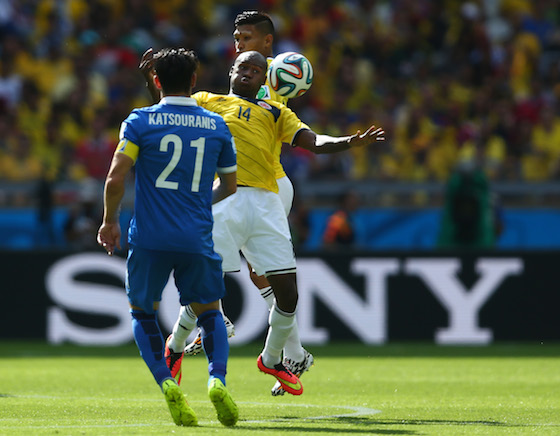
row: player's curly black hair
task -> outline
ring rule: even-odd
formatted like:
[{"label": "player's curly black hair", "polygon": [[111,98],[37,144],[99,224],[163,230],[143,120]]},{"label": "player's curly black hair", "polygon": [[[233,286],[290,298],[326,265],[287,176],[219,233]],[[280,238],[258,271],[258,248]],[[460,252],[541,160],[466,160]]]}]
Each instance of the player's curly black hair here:
[{"label": "player's curly black hair", "polygon": [[191,89],[191,80],[198,67],[199,63],[198,57],[194,51],[183,48],[165,48],[154,54],[154,69],[160,81],[163,90],[165,94],[186,93],[190,93]]},{"label": "player's curly black hair", "polygon": [[257,30],[266,35],[271,33],[274,37],[275,32],[274,25],[270,16],[264,12],[256,11],[242,11],[235,19],[234,24],[236,28],[241,25],[254,25]]}]

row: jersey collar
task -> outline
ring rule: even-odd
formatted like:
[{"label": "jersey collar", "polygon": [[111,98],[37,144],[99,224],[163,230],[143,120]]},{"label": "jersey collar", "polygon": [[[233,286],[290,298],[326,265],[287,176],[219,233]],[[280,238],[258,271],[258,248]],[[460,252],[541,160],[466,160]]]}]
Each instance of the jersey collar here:
[{"label": "jersey collar", "polygon": [[160,103],[163,104],[177,105],[184,106],[197,106],[197,104],[196,100],[190,97],[176,96],[166,96],[161,99]]}]

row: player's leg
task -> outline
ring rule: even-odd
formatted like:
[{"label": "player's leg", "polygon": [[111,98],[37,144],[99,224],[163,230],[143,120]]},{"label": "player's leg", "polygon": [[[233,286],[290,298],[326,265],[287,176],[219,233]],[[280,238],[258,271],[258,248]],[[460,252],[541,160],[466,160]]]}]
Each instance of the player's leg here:
[{"label": "player's leg", "polygon": [[[173,375],[179,383],[181,379],[180,374],[181,363],[184,355],[195,355],[203,351],[201,335],[199,331],[195,338],[187,345],[187,340],[191,333],[197,326],[197,317],[191,307],[188,305],[181,307],[179,316],[166,342],[165,356],[168,361],[168,365]],[[234,336],[235,332],[233,323],[229,319],[224,313],[220,301],[220,310],[223,316],[229,338]]]},{"label": "player's leg", "polygon": [[[284,355],[283,364],[292,372],[299,377],[313,365],[313,356],[302,346],[297,323],[296,323],[286,342],[284,349]],[[286,176],[277,179],[278,188],[279,190],[278,194],[285,210],[286,216],[289,216],[293,203],[294,197],[294,188],[290,179]],[[272,288],[258,285],[261,295],[271,308],[274,300]],[[271,390],[272,396],[283,395],[284,391],[278,381]],[[254,283],[261,283],[258,279],[254,279]]]},{"label": "player's leg", "polygon": [[[203,350],[202,345],[202,341],[201,334],[199,329],[197,336],[187,345],[184,348],[184,355],[195,355]],[[223,308],[222,302],[220,299],[220,310],[222,314],[226,328],[229,339],[235,335],[235,329],[234,325],[231,321],[225,314]]]},{"label": "player's leg", "polygon": [[192,426],[197,424],[197,419],[194,412],[187,403],[181,390],[172,376],[164,358],[164,347],[163,336],[157,320],[156,311],[163,290],[168,280],[172,265],[168,254],[131,247],[127,261],[127,293],[131,309],[133,335],[141,355],[156,381],[161,388],[173,419],[176,425]]},{"label": "player's leg", "polygon": [[[226,426],[233,426],[238,420],[238,409],[226,387],[226,377],[229,346],[227,332],[222,314],[220,310],[220,300],[225,294],[225,286],[222,278],[221,259],[216,253],[209,255],[193,255],[187,268],[180,267],[175,269],[175,280],[180,291],[182,305],[188,302],[197,317],[197,324],[201,332],[202,346],[208,359],[208,394],[216,409],[219,421]],[[187,297],[182,289],[190,290]]]},{"label": "player's leg", "polygon": [[285,367],[281,362],[282,352],[288,337],[296,324],[296,319],[295,315],[297,304],[297,296],[296,273],[288,273],[269,276],[270,281],[274,290],[276,298],[276,302],[270,312],[269,321],[269,327],[264,348],[258,360],[258,366],[261,371],[273,375],[285,391],[295,395],[299,395],[303,393],[303,387],[298,377]]},{"label": "player's leg", "polygon": [[263,363],[267,366],[271,367],[280,363],[283,349],[288,337],[296,323],[295,313],[298,299],[296,280],[296,273],[282,274],[269,276],[276,298],[276,302],[271,309],[269,319],[270,328],[266,340],[265,347],[262,353]]},{"label": "player's leg", "polygon": [[208,385],[208,395],[216,410],[218,419],[223,425],[232,426],[237,422],[239,414],[237,406],[234,401],[226,386],[226,377],[229,348],[227,332],[221,312],[219,309],[219,304],[216,300],[215,304],[209,305],[199,305],[196,303],[191,303],[196,312],[199,313],[197,324],[200,328],[202,340],[202,345],[208,360],[208,370],[209,374]]},{"label": "player's leg", "polygon": [[[299,378],[305,372],[309,370],[314,363],[313,355],[306,350],[303,346],[300,339],[298,325],[296,321],[291,332],[288,336],[283,351],[284,357],[282,361],[283,365],[295,375]],[[274,292],[271,286],[259,289],[262,296],[270,309],[272,309],[274,302]],[[272,396],[279,396],[284,395],[285,391],[278,380],[271,389]]]},{"label": "player's leg", "polygon": [[252,227],[252,232],[245,245],[242,249],[243,254],[259,276],[266,274],[275,294],[276,301],[269,314],[269,328],[264,349],[258,360],[258,366],[260,370],[276,377],[285,390],[295,395],[301,394],[303,390],[298,378],[285,368],[282,364],[282,351],[286,343],[287,338],[296,322],[295,311],[297,304],[297,288],[295,270],[295,258],[286,215],[278,195],[272,192],[251,188],[246,188],[251,190],[251,202],[253,206]]},{"label": "player's leg", "polygon": [[[245,215],[247,208],[245,197],[245,193],[243,189],[239,189],[236,193],[214,205],[212,209],[214,224],[212,234],[215,252],[222,257],[222,268],[223,272],[233,272],[240,271],[240,265],[241,265],[239,252],[246,239],[246,222]],[[193,341],[185,347],[185,355],[191,355],[196,354],[202,350],[202,343],[200,333]],[[228,337],[232,337],[235,332],[233,323],[229,319],[224,313],[222,306],[221,308],[222,313],[228,334]]]},{"label": "player's leg", "polygon": [[[309,370],[314,363],[313,355],[306,350],[303,346],[300,339],[298,325],[296,321],[286,341],[283,352],[284,357],[282,361],[284,366],[299,378],[305,372]],[[258,287],[262,296],[270,310],[274,304],[274,292],[265,276],[257,276],[250,264],[248,264],[253,283]],[[274,396],[284,395],[285,391],[282,387],[281,383],[277,381],[271,389],[271,394]]]},{"label": "player's leg", "polygon": [[166,340],[165,349],[165,357],[167,365],[171,372],[172,376],[176,379],[178,384],[181,384],[182,372],[181,367],[184,354],[184,349],[189,336],[196,326],[196,316],[191,307],[187,305],[181,307],[179,317],[176,322],[171,333]]}]

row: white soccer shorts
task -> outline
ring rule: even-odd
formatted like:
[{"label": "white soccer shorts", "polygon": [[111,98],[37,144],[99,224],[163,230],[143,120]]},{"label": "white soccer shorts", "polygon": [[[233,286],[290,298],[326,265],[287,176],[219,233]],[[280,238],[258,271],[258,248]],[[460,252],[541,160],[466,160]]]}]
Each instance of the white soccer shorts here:
[{"label": "white soccer shorts", "polygon": [[241,266],[240,250],[258,275],[267,275],[296,272],[296,262],[287,218],[283,204],[278,194],[260,188],[246,187],[239,187],[236,193],[213,205],[213,214],[214,222],[213,233],[214,249],[222,258],[222,268],[224,272],[239,271]]},{"label": "white soccer shorts", "polygon": [[287,217],[291,210],[293,202],[294,196],[294,190],[293,185],[291,181],[287,175],[276,180],[279,190],[278,195],[279,195],[285,210]]}]

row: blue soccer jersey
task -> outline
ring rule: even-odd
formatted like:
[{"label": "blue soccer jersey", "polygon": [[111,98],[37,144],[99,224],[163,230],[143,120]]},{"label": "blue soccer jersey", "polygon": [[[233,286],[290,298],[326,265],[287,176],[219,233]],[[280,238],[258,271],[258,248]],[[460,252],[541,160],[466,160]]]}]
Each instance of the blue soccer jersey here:
[{"label": "blue soccer jersey", "polygon": [[165,97],[159,103],[149,107],[134,110],[122,124],[118,152],[125,153],[135,160],[136,185],[134,214],[129,227],[128,240],[131,245],[149,249],[209,254],[213,251],[212,234],[212,185],[216,173],[228,173],[236,170],[236,152],[232,136],[222,117],[198,106],[194,99],[185,97]]}]

